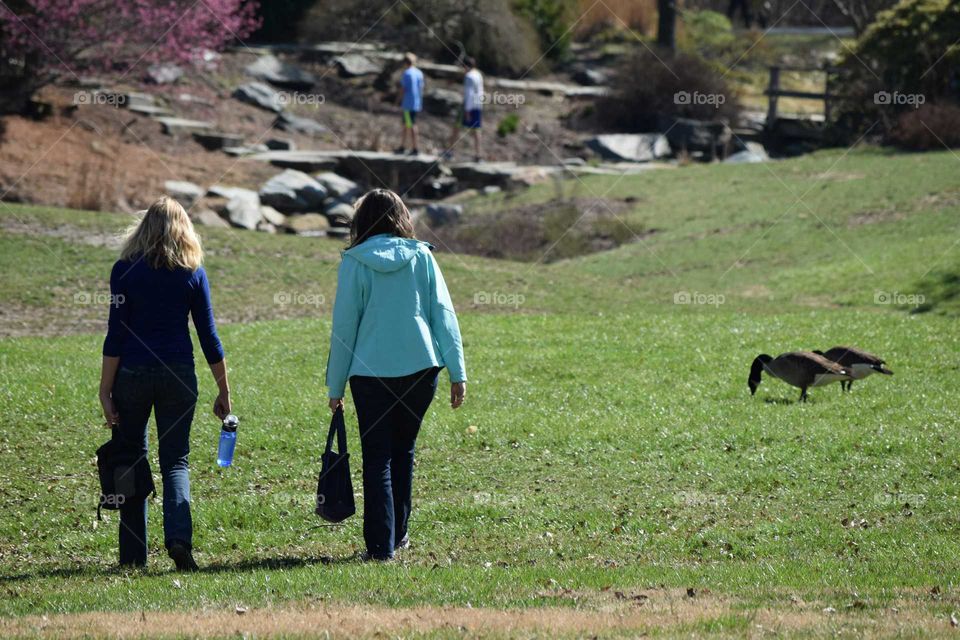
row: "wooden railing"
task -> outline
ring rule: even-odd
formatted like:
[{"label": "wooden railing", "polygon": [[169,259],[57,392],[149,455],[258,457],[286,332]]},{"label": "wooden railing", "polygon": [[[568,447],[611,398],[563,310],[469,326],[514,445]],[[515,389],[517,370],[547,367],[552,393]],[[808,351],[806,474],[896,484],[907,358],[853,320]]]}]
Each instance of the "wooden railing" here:
[{"label": "wooden railing", "polygon": [[[777,119],[778,98],[790,98],[822,101],[824,105],[824,113],[825,121],[830,121],[831,102],[839,96],[831,92],[830,83],[831,76],[837,72],[836,68],[827,66],[821,67],[806,67],[772,66],[769,69],[769,83],[764,95],[768,95],[767,127],[772,127]],[[781,76],[781,71],[805,73],[821,73],[825,75],[823,92],[816,92],[800,91],[783,89],[780,84]]]}]

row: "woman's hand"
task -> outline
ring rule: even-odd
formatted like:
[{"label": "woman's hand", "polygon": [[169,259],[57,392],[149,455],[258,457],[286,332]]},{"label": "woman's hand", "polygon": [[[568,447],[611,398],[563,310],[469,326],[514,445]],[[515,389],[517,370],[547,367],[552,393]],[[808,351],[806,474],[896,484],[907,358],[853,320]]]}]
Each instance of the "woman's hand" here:
[{"label": "woman's hand", "polygon": [[232,408],[229,391],[227,390],[221,390],[216,399],[213,406],[213,412],[218,418],[222,420],[231,413]]},{"label": "woman's hand", "polygon": [[452,409],[457,409],[462,405],[465,399],[466,391],[466,382],[456,382],[451,384],[451,391],[450,400]]},{"label": "woman's hand", "polygon": [[105,421],[105,426],[112,427],[119,424],[119,416],[114,402],[110,393],[101,392],[99,397]]},{"label": "woman's hand", "polygon": [[332,413],[337,411],[337,409],[343,409],[343,398],[329,398],[329,406]]}]

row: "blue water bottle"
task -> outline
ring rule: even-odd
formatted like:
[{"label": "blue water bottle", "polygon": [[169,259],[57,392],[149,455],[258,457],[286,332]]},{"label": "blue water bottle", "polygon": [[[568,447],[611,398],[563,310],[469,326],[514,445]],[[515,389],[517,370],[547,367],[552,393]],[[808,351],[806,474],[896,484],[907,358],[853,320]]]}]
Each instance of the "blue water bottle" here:
[{"label": "blue water bottle", "polygon": [[237,416],[230,414],[224,418],[218,447],[217,464],[221,467],[228,467],[232,465],[237,436],[237,430],[239,422]]}]

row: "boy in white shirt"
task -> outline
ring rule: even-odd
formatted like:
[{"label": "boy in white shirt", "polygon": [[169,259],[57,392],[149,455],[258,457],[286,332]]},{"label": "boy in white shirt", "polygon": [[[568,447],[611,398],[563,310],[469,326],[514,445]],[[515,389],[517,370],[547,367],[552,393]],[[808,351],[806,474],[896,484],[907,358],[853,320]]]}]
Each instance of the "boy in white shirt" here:
[{"label": "boy in white shirt", "polygon": [[482,159],[480,145],[480,135],[482,123],[482,106],[484,101],[483,80],[482,74],[477,68],[475,58],[468,57],[463,60],[466,70],[463,88],[464,98],[457,125],[453,128],[447,150],[443,154],[444,159],[452,158],[452,151],[459,137],[459,128],[470,129],[474,142],[475,153],[474,160],[479,163]]}]

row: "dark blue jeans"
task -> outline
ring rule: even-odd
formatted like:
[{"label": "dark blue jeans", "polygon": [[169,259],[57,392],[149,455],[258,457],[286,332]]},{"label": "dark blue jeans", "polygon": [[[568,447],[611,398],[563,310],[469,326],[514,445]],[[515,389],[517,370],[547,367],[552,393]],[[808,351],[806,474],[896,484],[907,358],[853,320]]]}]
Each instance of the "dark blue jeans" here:
[{"label": "dark blue jeans", "polygon": [[[188,458],[190,430],[197,400],[197,381],[193,364],[181,364],[123,367],[121,362],[112,392],[120,421],[117,431],[118,437],[147,455],[147,431],[151,411],[155,414],[158,433],[160,470],[162,477],[162,497],[165,544],[168,548],[175,540],[191,547],[192,539]],[[120,510],[119,555],[121,564],[145,565],[147,556],[147,501],[125,504]]]},{"label": "dark blue jeans", "polygon": [[362,450],[364,507],[363,522],[364,537],[368,553],[379,560],[393,557],[395,546],[406,536],[410,513],[415,445],[422,421],[435,393],[439,369],[431,368],[407,376],[386,378],[354,376],[349,379],[352,395],[357,411]]}]

